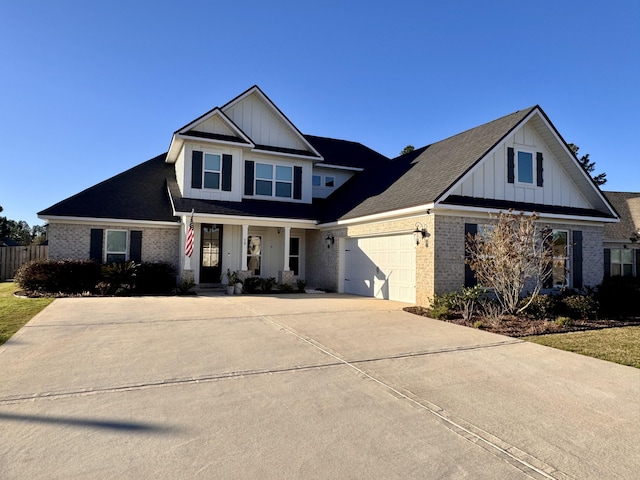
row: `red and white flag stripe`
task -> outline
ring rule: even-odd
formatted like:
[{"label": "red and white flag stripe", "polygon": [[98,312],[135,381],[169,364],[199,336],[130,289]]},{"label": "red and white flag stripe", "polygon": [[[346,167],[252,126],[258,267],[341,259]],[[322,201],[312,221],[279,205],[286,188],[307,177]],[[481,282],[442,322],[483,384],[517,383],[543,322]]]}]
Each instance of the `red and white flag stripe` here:
[{"label": "red and white flag stripe", "polygon": [[193,213],[192,213],[187,233],[185,248],[185,256],[191,257],[193,253],[194,241],[194,228]]}]

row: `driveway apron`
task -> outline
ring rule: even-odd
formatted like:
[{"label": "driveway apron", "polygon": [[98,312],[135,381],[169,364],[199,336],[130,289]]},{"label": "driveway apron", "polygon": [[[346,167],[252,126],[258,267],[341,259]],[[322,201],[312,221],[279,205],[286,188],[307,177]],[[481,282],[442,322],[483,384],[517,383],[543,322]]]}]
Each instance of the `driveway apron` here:
[{"label": "driveway apron", "polygon": [[58,299],[0,348],[4,377],[0,387],[0,479],[45,478],[264,478],[385,478],[508,478],[637,478],[640,465],[637,443],[640,426],[640,370],[408,314],[400,303],[342,295],[291,295]]}]

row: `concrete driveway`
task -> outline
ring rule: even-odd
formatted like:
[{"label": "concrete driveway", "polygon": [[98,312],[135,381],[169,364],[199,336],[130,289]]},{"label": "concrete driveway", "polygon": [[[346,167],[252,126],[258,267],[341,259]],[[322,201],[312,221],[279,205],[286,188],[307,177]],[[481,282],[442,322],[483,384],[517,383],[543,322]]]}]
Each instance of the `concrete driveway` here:
[{"label": "concrete driveway", "polygon": [[363,479],[521,478],[636,479],[640,470],[640,370],[407,314],[399,303],[341,295],[288,295],[284,296],[218,296],[142,298],[85,298],[57,300],[0,348],[3,375],[0,390],[0,479],[136,478]]}]

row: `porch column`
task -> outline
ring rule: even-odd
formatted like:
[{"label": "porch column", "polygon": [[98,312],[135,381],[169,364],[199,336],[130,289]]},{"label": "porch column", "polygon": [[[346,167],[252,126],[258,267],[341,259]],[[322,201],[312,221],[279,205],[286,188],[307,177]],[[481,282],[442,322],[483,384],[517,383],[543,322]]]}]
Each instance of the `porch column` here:
[{"label": "porch column", "polygon": [[249,226],[243,223],[242,228],[242,234],[241,257],[241,271],[247,271],[248,269],[247,249],[248,237],[248,230]]},{"label": "porch column", "polygon": [[290,235],[291,227],[284,227],[284,260],[283,271],[289,271],[290,269],[289,261],[290,251]]}]

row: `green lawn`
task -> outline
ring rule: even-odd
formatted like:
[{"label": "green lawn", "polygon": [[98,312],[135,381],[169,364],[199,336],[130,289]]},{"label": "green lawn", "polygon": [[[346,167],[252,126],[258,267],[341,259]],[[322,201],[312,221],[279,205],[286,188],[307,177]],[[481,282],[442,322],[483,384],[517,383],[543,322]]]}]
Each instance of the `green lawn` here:
[{"label": "green lawn", "polygon": [[34,316],[55,300],[51,298],[40,298],[36,299],[20,298],[14,297],[12,294],[20,288],[12,282],[0,282],[0,346],[4,343],[16,332]]},{"label": "green lawn", "polygon": [[640,326],[634,326],[588,331],[525,337],[525,339],[532,342],[605,360],[634,367],[640,369]]}]

